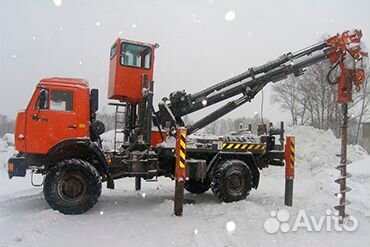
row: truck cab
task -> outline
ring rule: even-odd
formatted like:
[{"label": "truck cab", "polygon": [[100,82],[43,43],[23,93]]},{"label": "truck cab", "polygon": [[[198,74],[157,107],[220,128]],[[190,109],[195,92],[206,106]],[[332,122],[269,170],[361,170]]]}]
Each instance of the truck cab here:
[{"label": "truck cab", "polygon": [[45,78],[38,83],[30,101],[26,109],[18,113],[16,121],[15,139],[16,149],[21,152],[35,154],[47,154],[50,149],[58,143],[66,139],[80,137],[88,137],[90,125],[90,94],[89,85],[87,81],[81,79],[61,78]]}]

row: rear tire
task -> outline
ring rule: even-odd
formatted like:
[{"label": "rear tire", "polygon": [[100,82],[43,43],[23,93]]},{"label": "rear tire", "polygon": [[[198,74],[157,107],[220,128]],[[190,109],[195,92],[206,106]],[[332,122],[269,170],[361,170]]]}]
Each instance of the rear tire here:
[{"label": "rear tire", "polygon": [[64,214],[80,214],[85,212],[92,208],[97,201],[102,189],[102,184],[100,176],[97,170],[88,162],[80,159],[68,159],[58,163],[50,169],[45,178],[43,191],[46,200],[52,209],[59,211]]},{"label": "rear tire", "polygon": [[189,192],[195,194],[200,194],[204,193],[210,189],[211,183],[209,179],[206,179],[202,181],[189,179],[191,180],[189,180],[185,181],[185,189]]},{"label": "rear tire", "polygon": [[242,200],[248,196],[250,191],[252,187],[252,174],[250,169],[247,164],[239,160],[226,160],[216,165],[213,172],[213,176],[211,186],[213,192],[215,197],[224,202],[230,202]]}]

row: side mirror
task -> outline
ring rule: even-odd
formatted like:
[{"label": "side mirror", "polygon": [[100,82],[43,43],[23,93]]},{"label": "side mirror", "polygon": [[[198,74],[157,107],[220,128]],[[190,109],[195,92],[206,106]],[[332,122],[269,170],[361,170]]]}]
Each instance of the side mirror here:
[{"label": "side mirror", "polygon": [[95,113],[98,109],[99,105],[99,93],[98,89],[91,89],[90,96],[90,111],[91,113]]},{"label": "side mirror", "polygon": [[47,109],[48,92],[46,89],[42,89],[40,92],[39,98],[38,101],[38,109]]}]

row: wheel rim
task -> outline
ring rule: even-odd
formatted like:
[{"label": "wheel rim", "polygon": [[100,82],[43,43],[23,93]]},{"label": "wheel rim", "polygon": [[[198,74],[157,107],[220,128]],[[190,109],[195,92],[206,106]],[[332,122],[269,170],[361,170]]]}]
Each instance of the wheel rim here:
[{"label": "wheel rim", "polygon": [[85,180],[81,175],[77,174],[64,174],[64,175],[61,179],[57,189],[58,191],[59,196],[64,200],[70,202],[79,202],[83,197],[86,192],[87,188],[87,185]]},{"label": "wheel rim", "polygon": [[245,184],[245,181],[241,173],[237,172],[233,172],[227,176],[226,183],[227,190],[232,194],[236,194],[240,193],[243,189]]}]

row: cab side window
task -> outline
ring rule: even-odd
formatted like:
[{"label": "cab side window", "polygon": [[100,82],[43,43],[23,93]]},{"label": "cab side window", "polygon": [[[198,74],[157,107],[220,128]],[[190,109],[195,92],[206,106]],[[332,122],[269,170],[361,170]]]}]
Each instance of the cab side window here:
[{"label": "cab side window", "polygon": [[51,92],[50,101],[50,110],[59,111],[73,111],[73,92],[69,91],[56,90],[52,90]]},{"label": "cab side window", "polygon": [[122,65],[139,68],[144,69],[150,69],[151,65],[151,48],[146,46],[134,44],[124,43],[122,43],[121,48],[121,61],[120,59],[121,65]]}]

